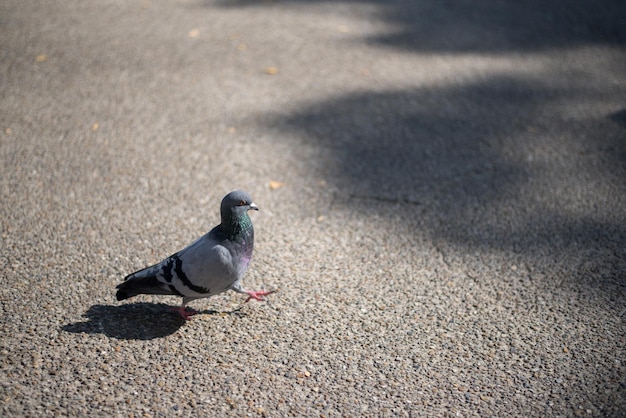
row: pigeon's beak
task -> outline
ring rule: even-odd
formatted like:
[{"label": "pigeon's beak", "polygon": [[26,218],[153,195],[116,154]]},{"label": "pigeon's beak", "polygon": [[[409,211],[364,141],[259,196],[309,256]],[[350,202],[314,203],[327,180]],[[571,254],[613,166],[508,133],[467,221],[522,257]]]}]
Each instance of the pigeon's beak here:
[{"label": "pigeon's beak", "polygon": [[250,203],[250,209],[256,210],[257,211],[259,210],[258,206],[254,203]]}]

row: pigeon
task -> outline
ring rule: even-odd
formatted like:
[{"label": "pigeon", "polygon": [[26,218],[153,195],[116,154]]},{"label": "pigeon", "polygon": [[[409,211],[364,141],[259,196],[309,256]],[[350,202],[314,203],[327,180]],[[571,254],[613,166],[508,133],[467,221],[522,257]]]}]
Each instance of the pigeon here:
[{"label": "pigeon", "polygon": [[117,286],[116,299],[120,301],[140,294],[177,295],[183,297],[182,305],[176,310],[186,321],[197,312],[187,309],[186,305],[195,299],[206,298],[230,290],[249,295],[245,302],[254,299],[264,301],[263,297],[276,291],[253,291],[245,289],[241,283],[252,256],[254,235],[252,222],[248,214],[248,210],[258,210],[249,194],[239,189],[226,195],[221,202],[221,223],[185,248],[157,263],[126,276],[123,282]]}]

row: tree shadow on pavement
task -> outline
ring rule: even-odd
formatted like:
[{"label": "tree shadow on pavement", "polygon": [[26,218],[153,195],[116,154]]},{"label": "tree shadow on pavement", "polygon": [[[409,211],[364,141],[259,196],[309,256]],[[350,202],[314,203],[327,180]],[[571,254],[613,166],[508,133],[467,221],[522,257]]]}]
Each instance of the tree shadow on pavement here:
[{"label": "tree shadow on pavement", "polygon": [[[172,307],[168,305],[159,303],[158,304],[141,302],[121,305],[92,305],[84,315],[88,320],[87,321],[68,324],[61,327],[63,331],[74,333],[103,334],[111,338],[130,340],[149,340],[157,338],[163,338],[174,333],[187,322],[175,313],[171,312]],[[198,314],[216,314],[221,313],[213,310],[197,311]],[[227,313],[239,313],[238,309]]]},{"label": "tree shadow on pavement", "polygon": [[[472,0],[460,1],[423,0],[419,1],[394,0],[345,0],[337,3],[355,4],[354,12],[359,5],[372,5],[378,8],[377,18],[384,22],[388,22],[391,30],[364,40],[370,44],[422,52],[445,53],[535,51],[549,48],[572,47],[591,44],[622,45],[626,42],[625,20],[626,12],[625,2],[618,0],[609,0],[601,2],[590,0],[567,0],[556,2],[546,2],[541,0],[513,1]],[[219,4],[224,7],[281,7],[287,4],[306,4],[323,3],[318,0],[261,1],[257,0],[223,0]]]},{"label": "tree shadow on pavement", "polygon": [[626,151],[623,126],[614,122],[614,107],[605,103],[619,103],[619,91],[594,94],[593,89],[569,86],[560,87],[557,80],[499,76],[458,85],[426,87],[395,91],[355,93],[306,106],[286,115],[268,117],[266,126],[285,132],[293,131],[295,137],[318,150],[316,171],[339,191],[334,203],[352,209],[357,198],[411,204],[414,212],[406,216],[421,216],[420,227],[433,237],[473,251],[482,249],[519,253],[527,257],[548,256],[560,263],[607,269],[611,275],[619,275],[624,270],[626,231],[623,198],[614,192],[626,186]]},{"label": "tree shadow on pavement", "polygon": [[[622,115],[624,88],[618,81],[623,70],[623,55],[616,51],[607,54],[605,46],[614,47],[626,44],[626,3],[614,0],[599,3],[588,0],[567,0],[563,2],[523,1],[408,1],[344,0],[323,9],[336,17],[353,16],[388,22],[388,27],[367,35],[362,41],[376,46],[406,50],[413,53],[510,55],[541,52],[542,58],[528,57],[529,68],[507,69],[505,75],[490,74],[466,80],[450,78],[443,84],[385,90],[346,92],[273,115],[257,116],[279,138],[295,138],[319,154],[308,162],[313,175],[320,176],[338,191],[333,203],[353,211],[356,198],[403,203],[409,208],[394,215],[420,218],[419,227],[439,244],[456,246],[469,255],[477,251],[499,251],[526,258],[530,265],[540,258],[549,260],[555,270],[564,269],[599,285],[605,280],[623,283],[626,266],[626,216],[623,191],[626,184],[626,147]],[[326,3],[313,0],[258,1],[229,0],[218,3],[223,7],[279,8],[288,5],[303,6]],[[583,63],[596,55],[589,50],[598,46],[602,64],[592,67]],[[548,51],[563,55],[563,63],[548,58]],[[417,56],[419,62],[429,65],[427,58]],[[415,70],[426,74],[428,67]],[[355,7],[335,7],[339,3]]]}]

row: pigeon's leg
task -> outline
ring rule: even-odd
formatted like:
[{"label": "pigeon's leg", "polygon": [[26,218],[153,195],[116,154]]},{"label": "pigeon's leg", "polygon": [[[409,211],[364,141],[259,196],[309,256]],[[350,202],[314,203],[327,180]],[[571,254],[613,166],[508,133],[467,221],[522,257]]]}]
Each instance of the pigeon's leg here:
[{"label": "pigeon's leg", "polygon": [[277,292],[277,290],[269,291],[251,291],[244,288],[239,281],[236,284],[231,287],[231,289],[239,293],[247,294],[249,296],[244,303],[246,303],[250,300],[253,299],[261,301],[265,300],[261,297]]},{"label": "pigeon's leg", "polygon": [[197,312],[193,310],[188,310],[184,305],[177,308],[171,308],[170,311],[178,313],[184,320],[190,320],[192,316],[197,314]]},{"label": "pigeon's leg", "polygon": [[197,314],[198,312],[192,309],[187,309],[186,306],[190,301],[196,299],[194,298],[188,299],[183,297],[183,301],[180,307],[170,309],[170,311],[177,312],[185,321],[190,320],[192,316]]},{"label": "pigeon's leg", "polygon": [[254,299],[260,301],[265,301],[262,297],[276,292],[276,290],[270,291],[250,291],[248,290],[244,292],[249,295],[248,296],[248,297],[244,303],[246,303],[252,299]]}]

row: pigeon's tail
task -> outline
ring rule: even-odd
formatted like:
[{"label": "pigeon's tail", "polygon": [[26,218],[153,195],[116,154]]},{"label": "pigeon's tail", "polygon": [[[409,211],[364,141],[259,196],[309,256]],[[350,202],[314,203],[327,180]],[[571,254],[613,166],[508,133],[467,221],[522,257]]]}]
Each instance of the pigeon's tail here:
[{"label": "pigeon's tail", "polygon": [[158,280],[158,278],[154,275],[145,276],[139,274],[142,272],[137,272],[126,277],[124,282],[120,284],[116,287],[118,290],[116,294],[117,301],[119,301],[133,297],[140,294],[174,295],[179,295],[175,288],[168,285]]}]

